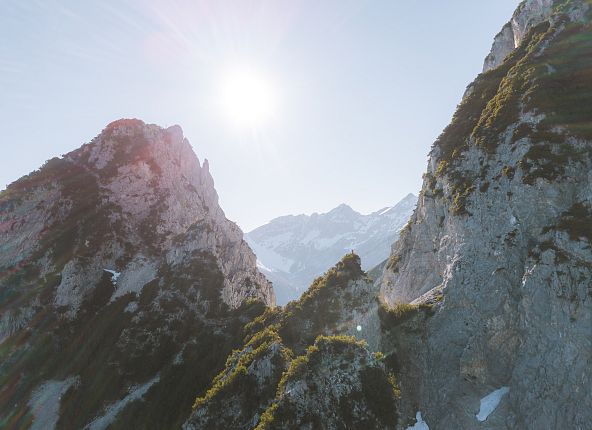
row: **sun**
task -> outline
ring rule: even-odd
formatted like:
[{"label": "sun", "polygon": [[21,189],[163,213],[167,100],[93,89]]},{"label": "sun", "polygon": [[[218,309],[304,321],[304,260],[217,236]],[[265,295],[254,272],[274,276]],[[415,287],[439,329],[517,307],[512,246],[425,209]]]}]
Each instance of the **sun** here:
[{"label": "sun", "polygon": [[272,81],[262,73],[252,68],[246,67],[239,67],[229,71],[223,77],[220,94],[220,100],[223,113],[230,121],[239,126],[253,128],[260,128],[271,120],[276,113],[277,93]]}]

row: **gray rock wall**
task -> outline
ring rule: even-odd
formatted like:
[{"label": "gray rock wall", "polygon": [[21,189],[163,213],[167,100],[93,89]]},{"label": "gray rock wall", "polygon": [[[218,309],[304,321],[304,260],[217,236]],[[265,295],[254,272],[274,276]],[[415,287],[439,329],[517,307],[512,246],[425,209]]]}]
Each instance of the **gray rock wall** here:
[{"label": "gray rock wall", "polygon": [[[381,298],[389,304],[422,302],[434,291],[443,293],[443,299],[421,327],[404,327],[383,346],[383,350],[394,349],[401,357],[402,408],[409,417],[419,410],[431,429],[516,429],[588,428],[591,421],[592,387],[592,250],[588,233],[592,203],[590,141],[556,122],[553,133],[535,134],[544,126],[553,127],[550,110],[525,110],[525,97],[516,118],[502,123],[501,134],[491,133],[483,146],[474,135],[459,138],[456,157],[446,165],[441,164],[445,150],[437,145],[433,149],[420,199],[410,225],[393,248],[391,265],[387,264],[381,283]],[[525,60],[535,62],[568,31],[590,32],[589,18],[585,18],[586,2],[573,1],[567,3],[568,13],[549,16],[554,34],[539,42]],[[512,21],[512,30],[519,45],[527,28],[551,13],[551,2],[527,1],[519,7]],[[477,420],[481,398],[502,387],[510,388],[497,407],[484,421]],[[509,29],[507,25],[496,38],[494,48],[509,44]],[[467,197],[462,212],[456,212],[459,196]],[[529,132],[520,135],[515,131],[525,123]],[[459,109],[466,109],[474,99],[465,99]],[[459,184],[466,184],[466,194],[459,193]],[[547,148],[551,148],[546,156],[535,157]],[[568,125],[571,112],[562,116]],[[547,64],[560,60],[549,56]],[[552,67],[546,73],[557,73]],[[560,152],[566,156],[553,157]]]}]

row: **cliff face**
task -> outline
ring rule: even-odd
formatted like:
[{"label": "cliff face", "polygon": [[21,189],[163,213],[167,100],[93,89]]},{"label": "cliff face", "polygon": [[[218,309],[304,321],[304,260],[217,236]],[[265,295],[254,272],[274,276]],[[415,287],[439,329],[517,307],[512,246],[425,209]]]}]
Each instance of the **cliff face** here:
[{"label": "cliff face", "polygon": [[512,18],[502,29],[494,39],[490,54],[485,58],[483,69],[484,73],[499,66],[506,58],[511,53],[521,44],[529,30],[547,19],[552,14],[554,3],[558,3],[553,0],[531,0],[522,2],[515,12]]},{"label": "cliff face", "polygon": [[70,316],[74,317],[86,294],[93,288],[93,280],[100,276],[104,268],[121,273],[116,294],[143,287],[136,280],[151,281],[162,264],[173,266],[181,263],[185,255],[197,252],[208,252],[216,257],[224,277],[224,286],[220,294],[224,302],[235,309],[248,297],[258,298],[270,305],[275,304],[270,284],[255,269],[255,256],[243,240],[240,229],[224,217],[206,160],[202,167],[178,125],[164,129],[135,120],[121,120],[112,123],[90,143],[60,159],[50,160],[42,169],[14,183],[3,193],[2,232],[3,253],[0,257],[0,268],[11,268],[38,256],[42,261],[39,275],[44,276],[58,268],[50,256],[61,253],[47,243],[52,236],[59,237],[55,230],[62,229],[72,236],[59,238],[68,249],[58,257],[64,261],[60,284],[54,298],[54,305],[67,307]]},{"label": "cliff face", "polygon": [[[122,120],[109,124],[94,140],[60,159],[52,159],[39,170],[11,184],[0,196],[0,340],[2,348],[0,363],[0,425],[68,428],[125,426],[134,415],[125,416],[127,402],[151,396],[165,406],[164,393],[185,371],[187,400],[170,405],[158,420],[174,422],[186,417],[193,397],[221,366],[236,339],[235,326],[243,324],[260,305],[246,304],[252,298],[273,307],[275,300],[271,284],[256,269],[256,259],[236,225],[224,218],[206,161],[201,166],[178,125],[165,129],[136,120]],[[209,368],[198,375],[185,360],[195,360]],[[151,408],[143,418],[150,419],[161,408]],[[140,385],[145,392],[132,391]]]},{"label": "cliff face", "polygon": [[[555,2],[529,0],[520,5],[511,22],[497,37],[483,73],[470,86],[453,119],[433,146],[417,209],[394,247],[381,281],[381,298],[392,306],[400,303],[422,304],[437,297],[436,312],[419,325],[410,324],[395,329],[383,346],[398,351],[401,373],[402,407],[406,416],[413,416],[419,408],[430,428],[526,428],[531,429],[586,428],[590,422],[592,348],[592,230],[592,175],[592,116],[589,108],[592,104],[592,36],[590,1]],[[478,414],[484,397],[494,391],[501,401],[492,414]]]}]

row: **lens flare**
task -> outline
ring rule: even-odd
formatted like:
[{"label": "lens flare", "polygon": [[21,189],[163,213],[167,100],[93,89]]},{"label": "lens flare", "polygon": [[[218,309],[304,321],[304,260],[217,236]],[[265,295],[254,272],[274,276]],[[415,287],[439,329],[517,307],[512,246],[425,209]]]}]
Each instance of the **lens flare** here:
[{"label": "lens flare", "polygon": [[254,128],[258,128],[269,122],[275,114],[276,108],[276,91],[271,80],[259,72],[251,68],[241,67],[233,70],[225,75],[221,86],[220,97],[220,101],[223,113],[234,123],[239,126]]}]

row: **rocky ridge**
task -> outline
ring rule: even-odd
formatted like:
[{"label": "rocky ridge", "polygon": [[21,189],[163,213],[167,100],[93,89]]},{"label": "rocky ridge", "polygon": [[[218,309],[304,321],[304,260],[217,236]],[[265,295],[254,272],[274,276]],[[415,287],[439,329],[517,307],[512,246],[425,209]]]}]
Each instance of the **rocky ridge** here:
[{"label": "rocky ridge", "polygon": [[[273,287],[256,268],[256,259],[236,225],[224,218],[206,161],[201,165],[178,126],[165,129],[136,120],[120,120],[108,125],[94,140],[61,158],[50,159],[42,168],[10,185],[0,196],[0,364],[0,427],[62,428],[129,428],[130,421],[140,426],[144,419],[169,425],[186,417],[196,391],[213,377],[236,341],[236,327],[247,323],[264,305],[274,306]],[[185,400],[167,404],[165,393],[173,385],[186,394]],[[206,370],[190,369],[191,363],[200,362]],[[136,393],[133,388],[151,382],[143,391]],[[153,407],[155,399],[165,410]]]},{"label": "rocky ridge", "polygon": [[554,3],[554,0],[538,0],[532,1],[522,2],[515,12],[512,18],[495,37],[490,54],[484,59],[483,73],[500,66],[508,55],[516,49],[521,44],[529,30],[547,19],[551,14]]},{"label": "rocky ridge", "polygon": [[184,426],[185,429],[229,428],[245,429],[316,428],[336,429],[346,427],[394,428],[398,414],[398,391],[392,358],[375,351],[379,341],[380,325],[378,314],[377,290],[372,280],[361,269],[359,256],[349,253],[333,268],[317,279],[299,300],[291,302],[284,308],[269,309],[244,327],[245,339],[243,347],[234,351],[227,361],[225,370],[216,377],[207,392],[196,400],[193,413]]}]

